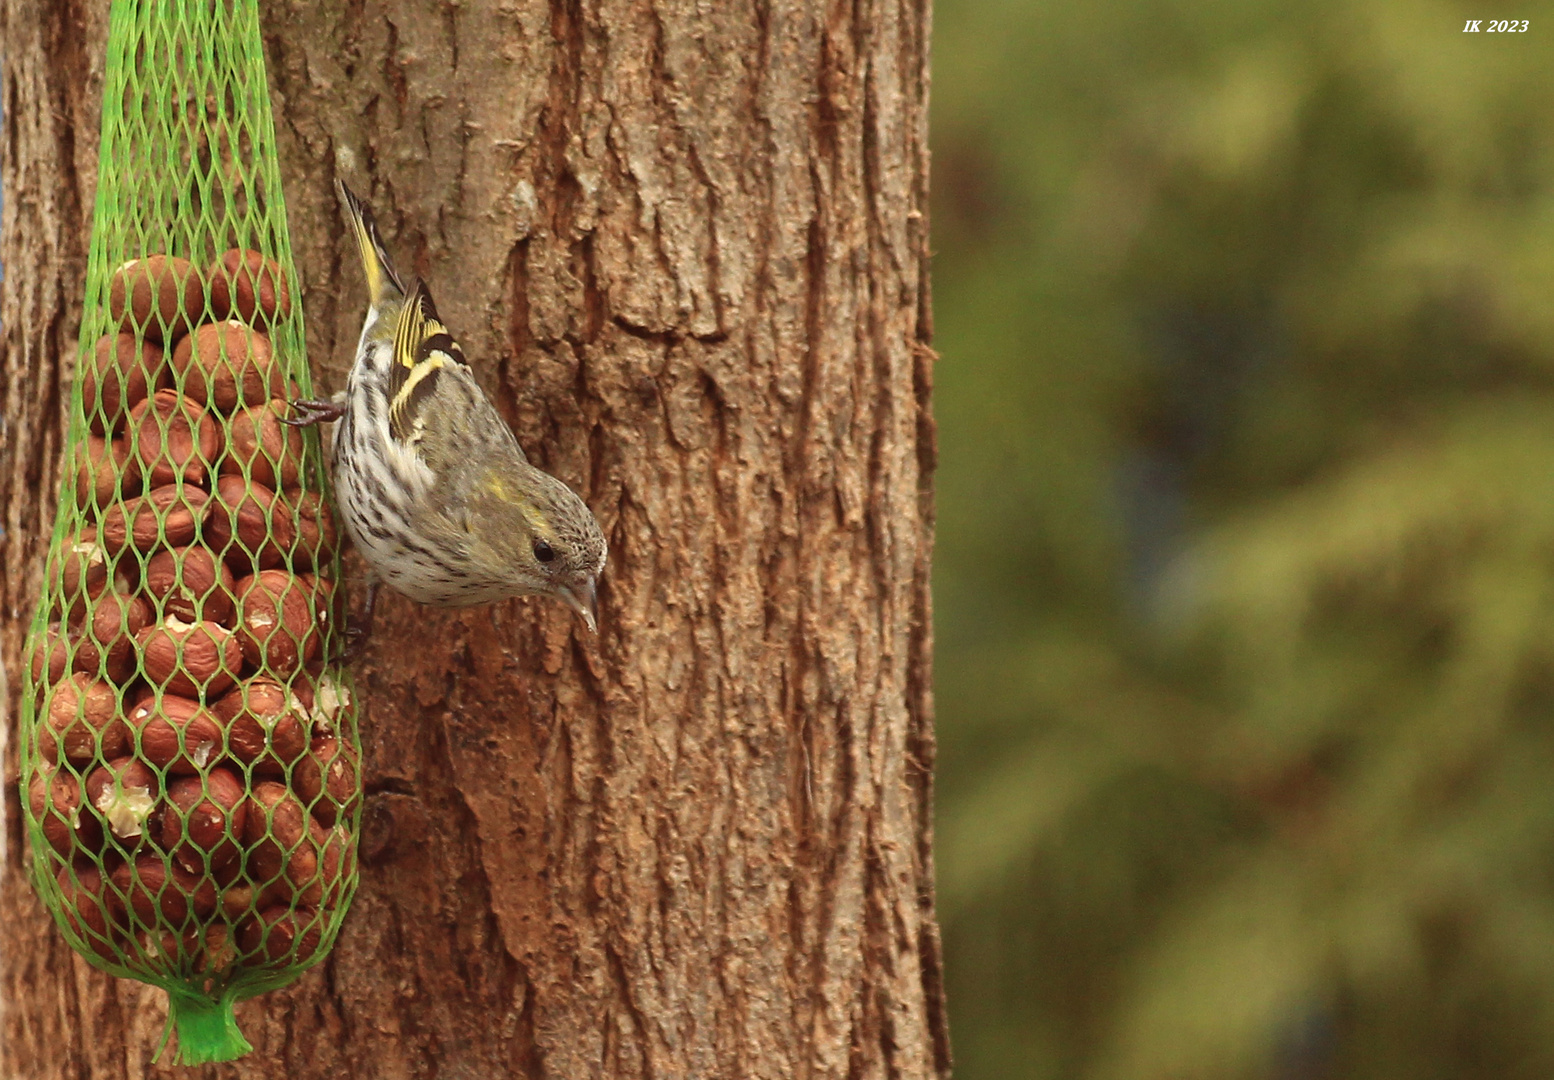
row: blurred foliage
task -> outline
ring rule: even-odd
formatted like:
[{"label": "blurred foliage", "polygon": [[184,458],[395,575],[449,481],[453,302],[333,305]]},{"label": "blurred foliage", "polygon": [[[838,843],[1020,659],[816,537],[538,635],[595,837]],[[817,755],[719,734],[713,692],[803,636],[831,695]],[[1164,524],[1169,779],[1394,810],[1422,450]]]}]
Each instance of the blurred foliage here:
[{"label": "blurred foliage", "polygon": [[[1215,1080],[1219,1078],[1457,1080],[1554,1076],[1554,79],[1554,24],[1545,8],[1402,0],[1093,0],[937,0],[935,23],[935,274],[941,455],[936,583],[940,736],[939,875],[957,1075],[965,1080]],[[1528,34],[1463,33],[1467,18],[1529,18]]]}]

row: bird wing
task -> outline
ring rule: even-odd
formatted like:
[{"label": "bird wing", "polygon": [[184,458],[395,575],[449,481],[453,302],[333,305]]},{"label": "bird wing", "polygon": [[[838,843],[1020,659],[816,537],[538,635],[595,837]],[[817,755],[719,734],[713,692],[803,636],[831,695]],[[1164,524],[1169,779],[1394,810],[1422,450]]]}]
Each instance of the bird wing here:
[{"label": "bird wing", "polygon": [[394,334],[394,356],[389,375],[389,426],[391,434],[403,443],[415,445],[425,428],[424,408],[438,395],[439,383],[449,378],[462,382],[468,367],[464,354],[438,316],[432,299],[423,282],[416,280],[399,312]]},{"label": "bird wing", "polygon": [[376,306],[386,299],[404,295],[405,289],[387,254],[370,208],[337,177],[336,182],[337,192],[345,208],[358,244],[372,304]]}]

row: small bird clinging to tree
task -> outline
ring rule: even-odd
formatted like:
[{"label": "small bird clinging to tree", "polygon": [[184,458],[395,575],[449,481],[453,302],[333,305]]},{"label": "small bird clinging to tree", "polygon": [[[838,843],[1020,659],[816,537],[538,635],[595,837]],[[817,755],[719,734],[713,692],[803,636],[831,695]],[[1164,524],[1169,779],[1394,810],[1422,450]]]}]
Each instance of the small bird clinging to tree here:
[{"label": "small bird clinging to tree", "polygon": [[[606,560],[607,542],[592,512],[569,487],[530,464],[514,436],[474,378],[463,352],[438,316],[430,294],[418,279],[407,290],[385,253],[371,210],[337,179],[337,189],[360,249],[371,300],[345,390],[329,401],[304,400],[291,403],[300,415],[286,422],[299,426],[339,420],[333,443],[333,484],[344,525],[376,577],[416,602],[438,606],[464,606],[524,595],[550,596],[568,605],[596,631],[596,584]],[[370,626],[377,581],[370,585],[365,622]]]}]

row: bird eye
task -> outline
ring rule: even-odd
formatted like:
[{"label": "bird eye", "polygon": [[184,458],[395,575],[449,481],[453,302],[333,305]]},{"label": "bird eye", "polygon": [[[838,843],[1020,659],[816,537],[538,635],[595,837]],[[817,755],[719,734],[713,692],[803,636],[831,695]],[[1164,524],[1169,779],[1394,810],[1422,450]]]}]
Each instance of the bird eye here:
[{"label": "bird eye", "polygon": [[546,542],[542,540],[534,542],[533,552],[537,560],[547,563],[553,560],[555,556],[555,550]]}]

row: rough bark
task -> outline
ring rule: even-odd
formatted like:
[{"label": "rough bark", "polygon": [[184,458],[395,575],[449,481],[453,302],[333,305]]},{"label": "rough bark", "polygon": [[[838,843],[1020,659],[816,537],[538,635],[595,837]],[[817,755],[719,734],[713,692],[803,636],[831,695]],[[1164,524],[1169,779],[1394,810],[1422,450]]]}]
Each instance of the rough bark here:
[{"label": "rough bark", "polygon": [[[329,188],[339,174],[372,200],[400,264],[423,276],[531,456],[583,492],[612,542],[597,639],[557,608],[526,600],[447,614],[388,597],[358,678],[368,759],[362,887],[334,955],[293,987],[238,1007],[255,1054],[196,1074],[226,1077],[928,1077],[949,1073],[932,898],[929,554],[932,468],[926,202],[927,2],[621,0],[330,4],[269,0],[267,49],[313,366],[326,390],[340,385],[361,316],[361,285]],[[0,655],[14,674],[51,522],[93,190],[104,3],[0,0],[4,286],[0,296],[0,560]],[[2,1073],[29,1078],[187,1075],[150,1062],[164,1019],[159,992],[100,976],[70,954],[32,897],[23,873],[13,745],[6,750]]]}]

